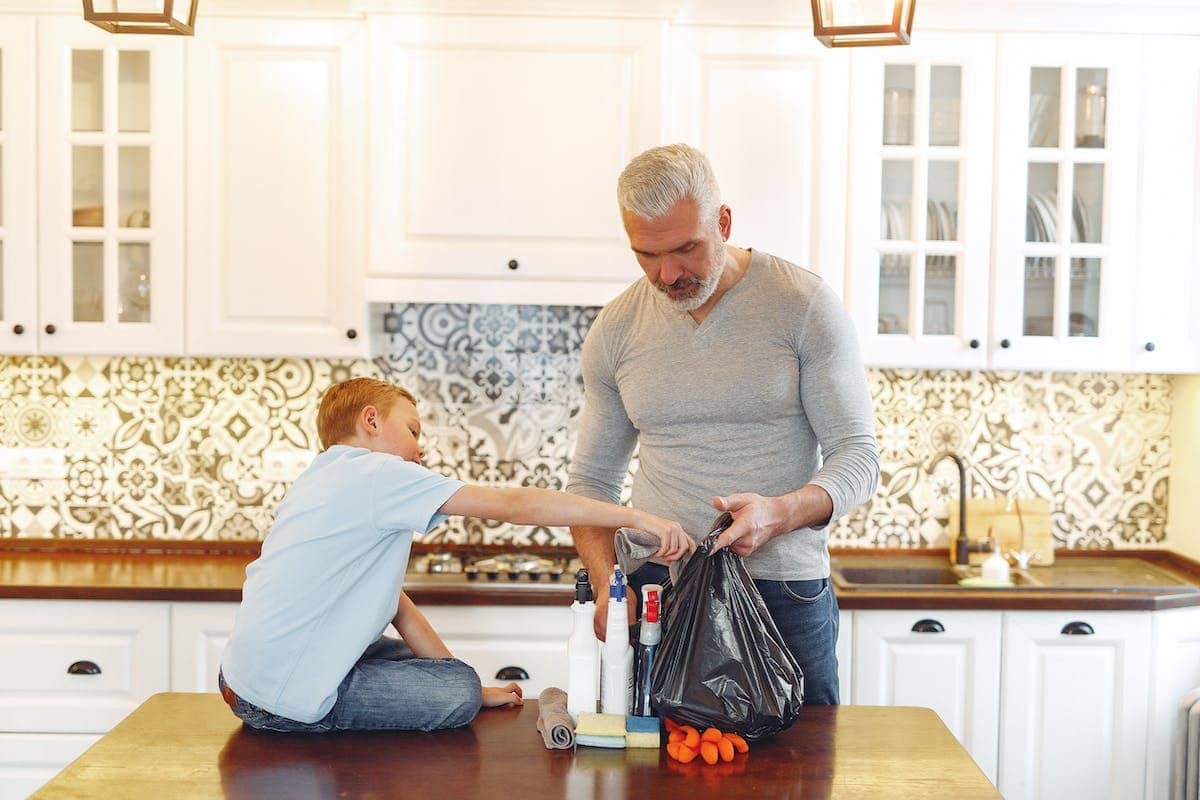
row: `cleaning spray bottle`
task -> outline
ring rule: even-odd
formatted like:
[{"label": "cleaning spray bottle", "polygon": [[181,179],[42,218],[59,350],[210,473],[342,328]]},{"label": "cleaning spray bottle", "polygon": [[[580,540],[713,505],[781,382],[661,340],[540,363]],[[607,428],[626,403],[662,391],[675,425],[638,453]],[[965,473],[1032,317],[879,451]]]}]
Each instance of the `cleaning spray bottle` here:
[{"label": "cleaning spray bottle", "polygon": [[633,682],[633,651],[629,639],[629,628],[625,579],[618,565],[615,565],[609,588],[608,615],[606,625],[606,640],[602,649],[601,680],[601,712],[609,714],[628,715],[631,707]]},{"label": "cleaning spray bottle", "polygon": [[636,716],[655,716],[651,706],[651,678],[655,657],[661,638],[661,629],[659,620],[661,599],[663,587],[657,584],[647,584],[642,587],[642,601],[643,615],[641,619],[638,650],[636,659],[635,696],[632,713]]},{"label": "cleaning spray bottle", "polygon": [[567,709],[573,720],[577,723],[580,712],[596,713],[597,709],[599,684],[600,660],[599,642],[594,634],[593,623],[595,604],[587,570],[581,569],[576,573],[575,590],[575,600],[571,607],[573,618],[572,630],[567,644],[568,664]]}]

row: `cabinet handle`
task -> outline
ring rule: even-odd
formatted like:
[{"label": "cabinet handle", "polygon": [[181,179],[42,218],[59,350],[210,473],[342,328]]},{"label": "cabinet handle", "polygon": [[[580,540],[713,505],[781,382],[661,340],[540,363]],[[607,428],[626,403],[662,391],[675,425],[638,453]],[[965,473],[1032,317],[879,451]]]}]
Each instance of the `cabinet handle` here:
[{"label": "cabinet handle", "polygon": [[980,346],[980,341],[974,338],[969,341],[969,347],[972,349],[978,349]]},{"label": "cabinet handle", "polygon": [[1156,348],[1155,343],[1151,341],[1145,343],[1144,348],[1147,352],[1153,352]]},{"label": "cabinet handle", "polygon": [[1073,621],[1065,625],[1061,630],[1061,634],[1066,635],[1093,635],[1095,632],[1091,625],[1085,622],[1079,621]]},{"label": "cabinet handle", "polygon": [[67,673],[73,675],[97,675],[101,674],[101,669],[96,663],[86,660],[73,662],[67,669]]},{"label": "cabinet handle", "polygon": [[355,328],[351,328],[346,331],[347,338],[352,340],[357,337],[357,332]]},{"label": "cabinet handle", "polygon": [[520,267],[519,262],[515,259],[510,259],[507,264],[508,268],[515,271]]},{"label": "cabinet handle", "polygon": [[500,680],[512,681],[521,680],[529,680],[529,673],[524,669],[518,666],[507,666],[500,669],[496,674],[495,679]]},{"label": "cabinet handle", "polygon": [[943,633],[945,630],[944,626],[939,621],[932,619],[923,619],[916,622],[912,627],[912,632],[919,633]]},{"label": "cabinet handle", "polygon": [[56,331],[55,325],[51,324],[47,324],[44,329],[45,333],[49,335],[53,335]]},{"label": "cabinet handle", "polygon": [[25,330],[24,326],[21,324],[17,324],[13,326],[12,331],[15,335],[22,335]]},{"label": "cabinet handle", "polygon": [[1011,343],[1009,339],[1006,338],[1001,340],[1000,344],[1001,348],[1006,349],[1010,347]]}]

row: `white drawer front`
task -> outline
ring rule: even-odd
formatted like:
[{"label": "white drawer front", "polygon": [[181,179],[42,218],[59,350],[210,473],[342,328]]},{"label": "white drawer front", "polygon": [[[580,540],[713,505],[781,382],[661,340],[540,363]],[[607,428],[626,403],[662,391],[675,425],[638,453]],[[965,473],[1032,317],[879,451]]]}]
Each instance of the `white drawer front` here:
[{"label": "white drawer front", "polygon": [[177,692],[216,692],[220,661],[232,630],[239,603],[172,603],[171,616],[172,639],[171,650],[171,690]]},{"label": "white drawer front", "polygon": [[99,735],[77,734],[0,734],[0,800],[24,800],[48,781],[99,739]]},{"label": "white drawer front", "polygon": [[[105,732],[151,694],[169,689],[169,605],[165,603],[7,600],[0,603],[0,711],[0,731],[27,732]],[[76,662],[90,662],[100,669],[98,674],[69,674],[69,667]]]}]

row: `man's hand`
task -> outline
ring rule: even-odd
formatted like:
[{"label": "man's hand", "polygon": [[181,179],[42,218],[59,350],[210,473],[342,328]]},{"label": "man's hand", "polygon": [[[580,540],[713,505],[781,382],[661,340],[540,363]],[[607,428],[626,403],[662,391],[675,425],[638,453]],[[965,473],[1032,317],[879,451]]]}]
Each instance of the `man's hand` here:
[{"label": "man's hand", "polygon": [[[599,641],[606,642],[606,631],[609,599],[607,585],[597,588],[598,596],[596,600],[596,609],[594,617],[594,632]],[[627,592],[627,607],[628,625],[633,625],[636,621],[636,615],[637,611],[635,602],[630,602],[630,588]]]},{"label": "man's hand", "polygon": [[667,520],[648,513],[641,513],[638,528],[654,535],[659,539],[659,549],[650,557],[672,562],[694,551],[696,543],[682,528],[678,523]]},{"label": "man's hand", "polygon": [[780,506],[780,498],[766,497],[751,493],[740,493],[724,497],[714,497],[712,502],[715,509],[730,512],[735,521],[717,537],[713,552],[729,546],[738,556],[747,557],[771,539],[784,532],[785,522],[784,511]]},{"label": "man's hand", "polygon": [[489,708],[518,706],[523,705],[523,693],[521,687],[515,683],[511,682],[502,687],[482,687],[482,708]]}]

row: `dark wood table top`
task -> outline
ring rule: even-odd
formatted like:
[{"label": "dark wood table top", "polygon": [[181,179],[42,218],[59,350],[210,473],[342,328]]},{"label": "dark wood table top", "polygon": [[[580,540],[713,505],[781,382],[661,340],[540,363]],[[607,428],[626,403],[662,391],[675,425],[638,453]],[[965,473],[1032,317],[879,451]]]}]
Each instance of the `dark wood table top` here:
[{"label": "dark wood table top", "polygon": [[934,712],[925,708],[854,706],[805,708],[793,727],[725,765],[676,764],[661,750],[546,750],[536,729],[537,703],[534,699],[521,708],[483,711],[470,727],[428,734],[393,732],[293,735],[263,733],[244,728],[217,694],[165,693],[150,698],[36,794],[34,798],[247,798],[409,798],[509,800],[632,798],[666,800],[710,795],[722,798],[872,798],[933,800],[1001,797]]}]

